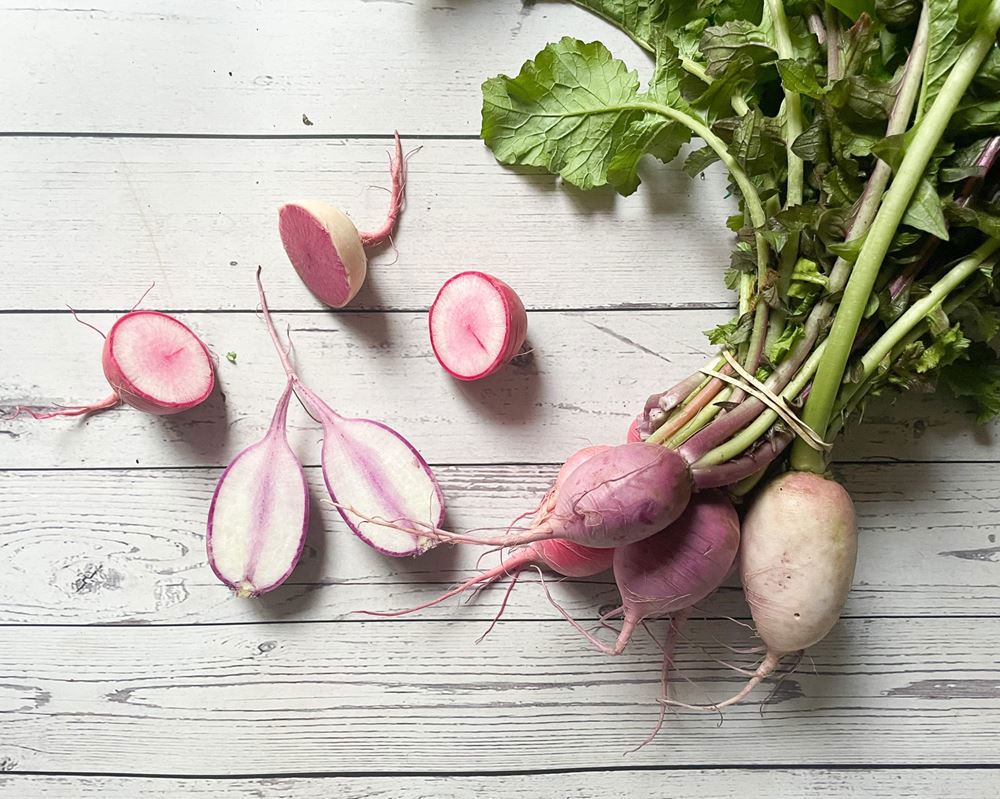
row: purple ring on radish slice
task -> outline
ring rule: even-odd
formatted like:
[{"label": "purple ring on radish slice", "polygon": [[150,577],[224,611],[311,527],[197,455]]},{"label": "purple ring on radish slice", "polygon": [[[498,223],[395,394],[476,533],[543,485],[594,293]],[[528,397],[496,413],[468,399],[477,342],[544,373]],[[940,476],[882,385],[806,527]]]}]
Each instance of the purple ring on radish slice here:
[{"label": "purple ring on radish slice", "polygon": [[440,289],[429,311],[428,322],[432,348],[439,363],[452,376],[465,382],[483,378],[495,372],[514,357],[523,345],[527,330],[527,315],[522,302],[514,290],[502,280],[483,272],[471,270],[454,275]]}]

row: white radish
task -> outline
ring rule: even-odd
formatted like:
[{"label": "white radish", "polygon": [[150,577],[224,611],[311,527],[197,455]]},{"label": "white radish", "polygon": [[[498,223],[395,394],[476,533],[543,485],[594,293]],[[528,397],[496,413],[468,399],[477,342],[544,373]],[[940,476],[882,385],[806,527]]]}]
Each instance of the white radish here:
[{"label": "white radish", "polygon": [[300,400],[309,412],[323,426],[322,470],[330,497],[352,532],[375,549],[387,555],[398,557],[418,555],[435,545],[437,538],[419,533],[423,527],[434,529],[443,523],[444,505],[442,492],[428,464],[415,448],[398,433],[384,424],[366,419],[344,417],[337,413],[301,381],[279,341],[272,322],[258,271],[258,286],[264,319],[285,370]]},{"label": "white radish", "polygon": [[340,210],[323,201],[307,200],[286,204],[279,211],[279,231],[286,254],[301,279],[315,296],[330,307],[342,308],[354,298],[364,282],[367,270],[366,248],[380,245],[390,238],[402,209],[405,183],[405,162],[398,131],[395,135],[395,154],[391,162],[392,185],[389,211],[385,222],[379,230],[360,234],[353,222]]},{"label": "white radish", "polygon": [[224,471],[214,493],[208,516],[206,541],[209,564],[218,578],[244,598],[272,591],[286,580],[300,560],[308,528],[309,508],[308,488],[302,467],[288,443],[286,431],[287,413],[293,385],[289,381],[278,403],[268,430],[263,439],[240,452]]},{"label": "white radish", "polygon": [[157,311],[133,310],[117,320],[106,336],[94,326],[84,323],[106,338],[102,354],[102,367],[113,392],[107,397],[91,404],[62,407],[51,411],[40,411],[22,406],[13,409],[13,416],[27,414],[38,420],[85,415],[115,407],[123,402],[141,411],[155,415],[171,415],[186,411],[200,404],[212,393],[215,383],[214,367],[208,350],[195,333],[177,319]]},{"label": "white radish", "polygon": [[431,344],[438,361],[448,373],[460,380],[469,381],[479,379],[493,373],[515,356],[523,345],[527,328],[527,316],[521,300],[509,285],[490,275],[476,271],[466,271],[454,276],[443,285],[430,309],[429,322]]}]

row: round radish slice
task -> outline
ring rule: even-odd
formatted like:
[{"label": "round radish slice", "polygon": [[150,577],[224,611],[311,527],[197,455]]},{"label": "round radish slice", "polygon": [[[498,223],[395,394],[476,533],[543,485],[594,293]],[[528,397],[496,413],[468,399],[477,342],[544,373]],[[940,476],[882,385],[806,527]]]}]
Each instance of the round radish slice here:
[{"label": "round radish slice", "polygon": [[165,314],[153,311],[134,311],[119,319],[107,335],[102,355],[102,362],[106,378],[122,401],[142,411],[156,415],[168,415],[183,412],[203,402],[214,389],[214,369],[207,349],[197,336],[184,324]]},{"label": "round radish slice", "polygon": [[367,259],[359,232],[351,220],[337,208],[320,201],[305,201],[284,205],[279,212],[279,229],[282,242],[289,259],[302,280],[317,298],[329,306],[338,308],[346,306],[360,289],[365,279],[367,268]]},{"label": "round radish slice", "polygon": [[470,381],[484,377],[494,372],[514,357],[524,343],[527,326],[526,312],[517,294],[505,282],[479,271],[467,271],[454,276],[442,286],[429,312],[429,325],[432,348],[439,362],[448,373],[461,380]]}]

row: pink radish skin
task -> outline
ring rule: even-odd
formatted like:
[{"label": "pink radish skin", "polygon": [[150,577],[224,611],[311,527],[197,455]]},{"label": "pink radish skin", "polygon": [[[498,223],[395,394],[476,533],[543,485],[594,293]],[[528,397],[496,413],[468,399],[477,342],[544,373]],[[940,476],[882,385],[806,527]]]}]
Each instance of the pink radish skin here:
[{"label": "pink radish skin", "polygon": [[[580,578],[594,576],[611,568],[614,550],[587,547],[557,539],[549,539],[532,543],[513,552],[498,566],[474,577],[433,599],[414,607],[396,611],[357,611],[368,615],[394,617],[413,613],[438,604],[452,597],[459,595],[472,588],[483,588],[505,577],[512,578],[511,589],[520,571],[533,565],[542,565],[562,576]],[[553,485],[543,499],[536,516],[536,522],[551,513],[554,507],[554,497],[572,471],[590,457],[609,448],[605,446],[591,446],[579,451],[566,461],[560,470]],[[506,596],[503,605],[494,622],[498,620],[506,604]]]},{"label": "pink radish skin", "polygon": [[279,231],[286,254],[302,281],[318,299],[334,309],[344,307],[355,297],[365,280],[367,269],[366,247],[377,247],[390,239],[402,209],[405,185],[405,162],[398,131],[395,135],[395,153],[391,163],[392,186],[389,211],[385,222],[380,229],[369,233],[359,233],[352,221],[342,212],[324,201],[308,200],[286,204],[279,209]]},{"label": "pink radish skin", "polygon": [[432,348],[439,363],[451,376],[464,381],[476,380],[492,374],[513,358],[524,344],[527,328],[527,316],[521,300],[509,285],[490,275],[476,271],[466,271],[454,276],[442,286],[429,312],[429,326]]},{"label": "pink radish skin", "polygon": [[241,597],[253,597],[275,589],[287,579],[299,561],[307,534],[309,513],[308,489],[302,466],[288,444],[286,430],[287,412],[293,386],[289,381],[279,401],[265,437],[238,454],[223,473],[214,493],[208,516],[206,541],[209,564],[216,576]]},{"label": "pink radish skin", "polygon": [[325,482],[332,501],[351,531],[373,548],[389,556],[402,557],[419,555],[437,542],[435,538],[420,534],[424,528],[434,529],[442,524],[444,515],[443,495],[430,467],[416,449],[398,433],[384,424],[370,420],[344,417],[337,413],[301,381],[280,343],[272,321],[258,271],[257,282],[265,323],[293,389],[309,413],[321,424],[323,429],[322,468]]},{"label": "pink radish skin", "polygon": [[[642,443],[628,443],[610,447],[588,459],[569,473],[565,483],[555,495],[551,513],[531,525],[524,531],[496,536],[476,537],[428,527],[423,533],[437,541],[512,547],[549,539],[563,539],[589,547],[611,548],[643,539],[666,527],[682,513],[691,496],[693,484],[687,464],[677,453],[664,447]],[[358,514],[367,522],[384,523],[384,519]],[[413,529],[412,523],[406,526],[402,520],[391,524],[398,529]],[[348,505],[346,510],[357,511]]]},{"label": "pink radish skin", "polygon": [[804,650],[822,640],[838,621],[852,584],[857,554],[857,528],[853,504],[846,490],[839,484],[820,475],[804,472],[788,472],[774,479],[758,493],[744,519],[738,569],[758,635],[767,649],[763,660],[743,689],[725,701],[705,706],[681,706],[713,711],[741,702],[762,680],[770,676],[785,655]]},{"label": "pink radish skin", "polygon": [[214,367],[207,348],[189,328],[175,318],[159,312],[142,310],[130,312],[118,319],[106,336],[102,354],[102,366],[113,393],[104,399],[88,405],[71,406],[48,412],[40,412],[20,406],[14,409],[13,417],[25,413],[39,420],[65,416],[80,416],[115,407],[122,402],[151,415],[171,415],[186,411],[200,404],[212,393],[215,383]]}]

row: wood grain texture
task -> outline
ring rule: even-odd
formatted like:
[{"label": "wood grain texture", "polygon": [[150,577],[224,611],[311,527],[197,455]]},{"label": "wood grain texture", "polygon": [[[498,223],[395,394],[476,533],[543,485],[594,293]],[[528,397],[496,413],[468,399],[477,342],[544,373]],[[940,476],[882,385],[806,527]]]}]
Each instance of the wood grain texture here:
[{"label": "wood grain texture", "polygon": [[[204,533],[206,509],[218,475],[218,470],[91,472],[0,472],[4,512],[0,518],[0,624],[173,624],[356,620],[351,610],[406,608],[428,600],[473,573],[481,549],[472,547],[441,548],[416,560],[380,557],[348,532],[336,513],[320,499],[326,495],[317,469],[310,470],[314,518],[303,561],[285,586],[255,601],[237,599],[213,577],[205,562]],[[856,584],[844,613],[849,616],[995,615],[1000,597],[1000,547],[996,543],[995,513],[1000,497],[992,464],[914,464],[910,465],[850,465],[838,470],[857,505],[862,535]],[[547,466],[486,466],[439,468],[449,507],[449,523],[459,529],[503,524],[536,503],[556,470]],[[619,600],[610,574],[593,579],[552,585],[554,593],[576,616],[590,619]],[[483,628],[499,609],[503,589],[483,593],[474,605],[460,607],[456,599],[422,612],[417,618],[477,620]],[[510,620],[555,618],[532,572],[512,595],[504,617]],[[702,614],[748,618],[742,593],[733,579],[718,595],[701,605]]]},{"label": "wood grain texture", "polygon": [[[298,310],[321,308],[288,264],[277,231],[277,208],[285,202],[319,197],[349,212],[361,230],[378,227],[386,211],[387,157],[388,141],[349,140],[313,141],[17,138],[0,140],[0,179],[7,190],[0,195],[0,262],[5,263],[5,290],[0,297],[0,309],[127,309],[155,281],[147,303],[161,310],[253,310],[258,303],[252,275],[258,264],[265,264],[272,307]],[[723,223],[734,208],[722,170],[712,169],[705,179],[691,180],[675,165],[649,164],[640,194],[622,199],[609,190],[586,193],[559,188],[551,176],[504,169],[479,141],[407,141],[422,148],[409,159],[408,203],[396,236],[398,250],[373,251],[367,282],[350,308],[427,309],[445,279],[472,267],[497,274],[518,290],[528,309],[627,306],[666,307],[735,303],[722,281],[734,238]]]},{"label": "wood grain texture", "polygon": [[[650,393],[670,386],[704,364],[712,350],[702,332],[728,317],[727,311],[563,312],[529,314],[530,355],[488,379],[465,384],[450,379],[433,358],[423,313],[327,315],[323,313],[277,314],[278,327],[290,326],[302,377],[343,414],[384,420],[410,439],[431,463],[559,462],[586,443],[621,441],[629,422]],[[225,465],[238,450],[260,437],[285,383],[261,320],[247,314],[179,314],[217,354],[236,351],[237,365],[221,359],[218,391],[201,406],[183,415],[157,418],[124,407],[83,420],[75,419],[0,421],[0,468],[25,468]],[[0,314],[0,360],[7,372],[0,405],[90,402],[108,394],[99,361],[99,336],[75,323],[69,313],[38,315]],[[977,427],[958,401],[913,394],[896,405],[874,404],[862,425],[837,450],[842,459],[877,457],[923,460],[997,460],[994,427]],[[318,429],[298,407],[290,413],[291,438],[306,463],[317,463]],[[87,319],[106,331],[113,322],[113,314],[88,314]]]},{"label": "wood grain texture", "polygon": [[651,60],[624,36],[602,21],[564,2],[449,0],[382,1],[374,0],[289,0],[285,2],[176,0],[149,5],[120,0],[59,0],[55,2],[4,0],[0,5],[0,50],[6,57],[5,101],[0,109],[0,131],[99,131],[186,134],[387,134],[395,127],[406,133],[478,135],[482,81],[501,72],[516,74],[522,63],[549,42],[568,34],[587,40],[600,39],[645,76],[651,72]]},{"label": "wood grain texture", "polygon": [[[596,652],[562,621],[512,623],[474,647],[480,624],[430,621],[179,627],[0,628],[0,706],[5,712],[0,754],[15,770],[214,775],[326,772],[470,772],[640,765],[744,765],[942,763],[1000,764],[994,733],[1000,721],[1000,686],[994,665],[1000,656],[1000,619],[920,619],[842,621],[777,690],[763,715],[755,701],[730,711],[721,729],[716,714],[684,714],[668,718],[663,736],[623,762],[622,753],[645,738],[655,720],[661,658],[651,641],[640,634],[627,654],[614,659]],[[676,679],[678,697],[701,702],[731,694],[744,678],[709,657],[746,661],[723,647],[748,643],[746,630],[730,621],[692,622],[677,655],[678,670],[696,685]]]},{"label": "wood grain texture", "polygon": [[198,799],[339,799],[478,799],[486,794],[500,799],[519,799],[525,796],[549,796],[564,799],[597,799],[601,797],[661,796],[664,784],[669,784],[670,796],[696,796],[700,799],[732,799],[736,788],[743,799],[771,799],[775,797],[800,797],[804,799],[841,799],[846,796],[876,796],[880,799],[911,799],[915,796],[946,796],[950,799],[983,799],[1000,778],[1000,769],[777,769],[765,771],[743,769],[699,770],[673,770],[668,768],[646,771],[623,771],[564,774],[413,777],[402,780],[395,776],[274,778],[254,779],[171,779],[0,775],[0,797],[6,799],[158,799],[165,796]]}]

